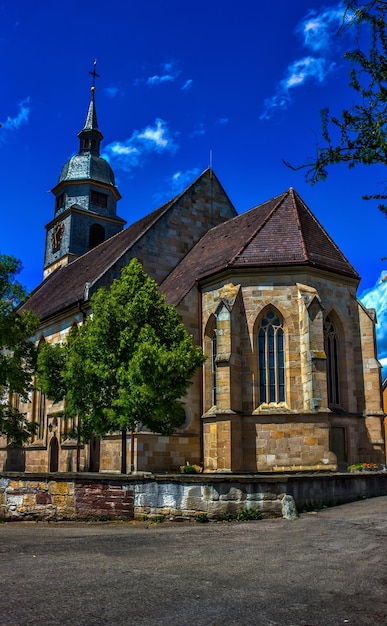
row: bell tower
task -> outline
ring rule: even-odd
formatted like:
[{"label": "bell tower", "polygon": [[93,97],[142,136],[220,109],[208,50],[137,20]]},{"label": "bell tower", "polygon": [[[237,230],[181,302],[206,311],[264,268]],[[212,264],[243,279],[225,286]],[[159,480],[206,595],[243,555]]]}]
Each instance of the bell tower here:
[{"label": "bell tower", "polygon": [[85,123],[78,135],[80,144],[78,154],[74,155],[62,168],[57,184],[52,190],[55,197],[54,219],[46,225],[46,238],[44,264],[44,279],[57,268],[67,264],[122,230],[126,222],[116,214],[116,205],[121,196],[115,184],[114,174],[108,162],[100,156],[100,146],[103,136],[98,127],[95,99],[95,79],[98,75],[95,70],[96,61],[94,64],[91,97]]}]

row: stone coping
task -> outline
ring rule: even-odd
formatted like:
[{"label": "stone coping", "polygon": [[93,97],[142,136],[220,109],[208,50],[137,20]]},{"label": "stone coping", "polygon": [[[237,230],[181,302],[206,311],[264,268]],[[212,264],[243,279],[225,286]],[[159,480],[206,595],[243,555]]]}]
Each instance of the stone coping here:
[{"label": "stone coping", "polygon": [[158,473],[138,472],[130,474],[111,473],[103,472],[98,473],[82,472],[59,472],[55,473],[41,472],[0,472],[0,478],[30,480],[52,480],[60,482],[129,482],[140,482],[145,480],[158,482],[195,483],[199,484],[211,482],[220,483],[231,483],[235,482],[246,483],[258,483],[263,482],[270,483],[314,480],[323,478],[327,480],[341,479],[345,478],[351,480],[358,479],[362,476],[383,476],[387,478],[387,470],[363,472],[356,473],[316,471],[312,472],[286,472],[282,473],[254,474],[210,473],[185,474],[179,473]]}]

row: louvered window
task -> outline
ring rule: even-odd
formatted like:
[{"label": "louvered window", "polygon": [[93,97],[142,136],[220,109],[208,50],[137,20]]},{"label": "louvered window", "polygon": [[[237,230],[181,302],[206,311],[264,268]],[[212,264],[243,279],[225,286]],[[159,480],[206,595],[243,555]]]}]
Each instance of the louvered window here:
[{"label": "louvered window", "polygon": [[106,208],[108,204],[108,198],[107,194],[105,194],[92,190],[91,191],[91,203],[94,205],[104,208]]}]

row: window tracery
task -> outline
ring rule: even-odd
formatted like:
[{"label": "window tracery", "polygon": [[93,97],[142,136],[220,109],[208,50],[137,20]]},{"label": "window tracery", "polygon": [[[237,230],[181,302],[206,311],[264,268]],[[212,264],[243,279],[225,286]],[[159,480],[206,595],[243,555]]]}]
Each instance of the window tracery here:
[{"label": "window tracery", "polygon": [[284,352],[284,337],[283,322],[279,315],[270,308],[262,317],[259,325],[258,338],[258,355],[259,377],[259,398],[261,404],[278,403],[285,402],[285,375]]},{"label": "window tracery", "polygon": [[327,361],[327,373],[328,395],[328,405],[340,405],[339,365],[339,358],[338,337],[336,328],[331,318],[328,315],[325,319],[324,328],[324,336],[325,350]]}]

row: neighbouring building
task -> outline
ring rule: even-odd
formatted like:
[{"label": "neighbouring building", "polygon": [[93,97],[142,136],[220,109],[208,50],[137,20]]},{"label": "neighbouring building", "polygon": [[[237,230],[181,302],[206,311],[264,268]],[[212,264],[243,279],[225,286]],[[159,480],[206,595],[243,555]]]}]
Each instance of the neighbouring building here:
[{"label": "neighbouring building", "polygon": [[[128,455],[133,454],[135,471],[175,471],[186,462],[201,464],[205,472],[261,472],[345,470],[348,464],[359,462],[384,463],[384,434],[380,384],[380,366],[376,358],[375,313],[357,301],[358,274],[294,189],[289,189],[239,216],[212,169],[207,169],[180,195],[124,229],[125,221],[116,215],[119,194],[111,167],[100,155],[101,133],[97,124],[94,87],[85,124],[79,134],[80,152],[65,164],[53,192],[55,199],[54,219],[47,225],[43,282],[36,288],[25,305],[39,315],[42,324],[35,338],[36,343],[65,341],[71,326],[82,324],[90,309],[90,297],[101,286],[107,286],[135,256],[160,286],[169,303],[176,306],[185,325],[208,357],[201,371],[196,374],[185,401],[185,421],[173,436],[161,436],[146,431],[128,437]],[[24,469],[28,471],[74,471],[77,444],[63,415],[63,404],[54,405],[37,387],[23,410],[39,425],[36,437],[21,450],[7,449],[5,440],[0,450],[0,464],[6,469]],[[120,433],[81,447],[81,470],[103,472],[120,471]]]}]

